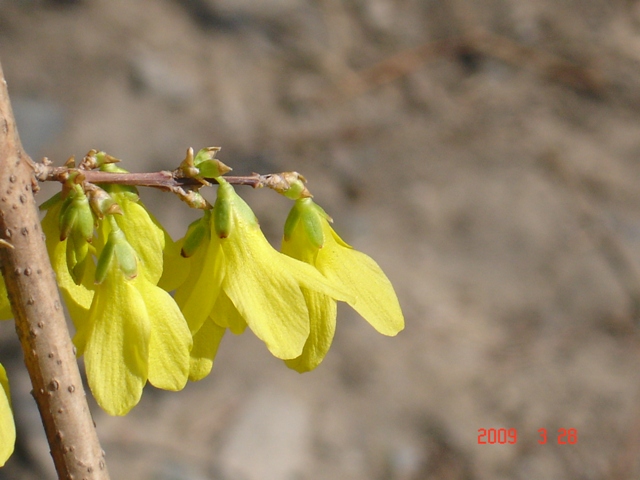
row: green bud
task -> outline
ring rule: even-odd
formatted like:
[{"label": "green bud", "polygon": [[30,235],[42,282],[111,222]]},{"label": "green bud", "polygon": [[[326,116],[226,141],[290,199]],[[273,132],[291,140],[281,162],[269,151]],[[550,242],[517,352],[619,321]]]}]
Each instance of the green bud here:
[{"label": "green bud", "polygon": [[201,163],[198,167],[200,176],[207,178],[215,178],[220,176],[232,170],[232,169],[217,159],[212,160],[208,160]]},{"label": "green bud", "polygon": [[193,164],[198,171],[197,175],[198,177],[213,178],[218,177],[232,170],[232,169],[217,159],[214,158],[216,154],[220,149],[220,147],[209,147],[200,150],[193,160]]},{"label": "green bud", "polygon": [[73,189],[69,192],[69,196],[65,199],[60,212],[59,223],[61,242],[71,235],[76,235],[81,237],[90,243],[93,237],[94,221],[93,216],[89,202],[80,185],[75,185]]},{"label": "green bud", "polygon": [[191,223],[188,228],[185,238],[181,253],[182,256],[187,258],[193,255],[197,249],[210,234],[210,229],[209,225],[211,216],[210,211],[206,211],[203,217]]},{"label": "green bud", "polygon": [[98,167],[102,167],[104,165],[110,164],[119,163],[121,160],[117,158],[110,155],[103,151],[100,151],[95,153],[95,157],[96,161]]},{"label": "green bud", "polygon": [[199,174],[199,170],[195,167],[194,163],[194,159],[193,148],[189,147],[187,150],[185,158],[181,163],[178,168],[186,178],[196,178]]}]

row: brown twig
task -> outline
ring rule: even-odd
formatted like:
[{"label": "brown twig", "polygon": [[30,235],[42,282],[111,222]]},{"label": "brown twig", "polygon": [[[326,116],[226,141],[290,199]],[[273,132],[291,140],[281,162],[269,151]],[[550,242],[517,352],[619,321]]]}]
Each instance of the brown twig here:
[{"label": "brown twig", "polygon": [[46,249],[34,196],[33,163],[22,148],[18,135],[1,66],[0,67],[0,237],[6,248],[0,248],[0,267],[5,280],[15,319],[16,330],[22,346],[25,361],[33,387],[32,393],[37,403],[59,479],[109,479],[104,457],[90,413],[49,258]]},{"label": "brown twig", "polygon": [[[115,184],[157,188],[168,190],[178,187],[196,186],[203,184],[195,178],[179,178],[172,172],[167,171],[136,173],[114,173],[95,170],[81,170],[85,181],[96,184]],[[65,167],[55,167],[37,162],[34,166],[36,173],[36,178],[41,181],[57,181],[64,182],[72,169]],[[235,185],[245,185],[257,188],[265,186],[263,175],[255,174],[248,176],[224,176],[226,181]],[[215,178],[205,178],[206,181],[215,182]]]}]

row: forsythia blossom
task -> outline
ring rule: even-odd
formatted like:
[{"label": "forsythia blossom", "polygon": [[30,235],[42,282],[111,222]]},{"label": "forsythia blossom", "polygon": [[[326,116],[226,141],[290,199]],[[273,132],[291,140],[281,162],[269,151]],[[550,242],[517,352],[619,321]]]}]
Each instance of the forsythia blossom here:
[{"label": "forsythia blossom", "polygon": [[99,224],[97,237],[93,238],[91,247],[98,256],[98,262],[82,270],[83,276],[73,279],[69,262],[67,239],[57,239],[55,216],[60,214],[60,206],[53,204],[43,222],[43,229],[47,235],[47,244],[60,287],[67,302],[76,330],[74,341],[80,355],[84,355],[89,385],[96,399],[103,409],[112,415],[124,415],[138,403],[147,380],[156,387],[169,390],[181,390],[187,382],[189,369],[189,354],[192,344],[192,338],[184,318],[172,297],[165,291],[157,286],[163,271],[163,252],[167,236],[137,200],[137,196],[129,192],[116,192],[111,195],[119,207],[120,215],[108,215]]},{"label": "forsythia blossom", "polygon": [[[314,266],[332,283],[350,294],[352,299],[346,301],[381,334],[392,336],[404,329],[404,321],[401,309],[392,285],[375,261],[368,256],[354,249],[343,241],[330,226],[330,217],[310,198],[299,198],[296,202],[286,221],[282,249],[283,253]],[[301,372],[313,369],[321,362],[330,347],[335,331],[337,308],[335,299],[321,293],[303,288],[303,293],[310,313],[311,325],[310,333],[301,355],[285,362],[289,367]]]},{"label": "forsythia blossom", "polygon": [[16,438],[16,433],[10,399],[10,394],[8,380],[4,367],[0,364],[0,468],[4,465],[13,452]]},{"label": "forsythia blossom", "polygon": [[[195,346],[199,346],[199,329],[206,328],[202,341],[218,341],[222,334],[221,326],[240,334],[246,324],[266,345],[273,355],[284,360],[299,357],[310,332],[309,312],[301,289],[320,293],[328,297],[343,300],[349,299],[349,295],[309,265],[278,253],[266,240],[251,209],[235,192],[232,186],[220,177],[218,196],[211,214],[203,219],[204,226],[196,225],[191,232],[201,229],[202,242],[199,247],[204,258],[195,256],[190,278],[176,291],[176,300],[181,307],[194,335]],[[208,372],[192,372],[192,377],[200,378]]]}]

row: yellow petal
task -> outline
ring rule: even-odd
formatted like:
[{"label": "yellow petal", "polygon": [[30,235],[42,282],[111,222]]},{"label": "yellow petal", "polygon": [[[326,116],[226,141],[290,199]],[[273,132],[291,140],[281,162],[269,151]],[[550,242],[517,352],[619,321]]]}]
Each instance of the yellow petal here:
[{"label": "yellow petal", "polygon": [[336,326],[337,306],[337,302],[328,296],[304,289],[302,290],[308,307],[310,320],[310,334],[304,346],[302,354],[297,358],[290,360],[285,360],[285,364],[290,368],[295,370],[301,373],[312,370],[320,364],[326,355],[331,345],[334,335]]},{"label": "yellow petal", "polygon": [[184,388],[189,374],[189,355],[192,345],[192,337],[186,322],[175,301],[167,292],[152,284],[143,277],[133,280],[145,303],[151,326],[149,342],[149,359],[148,376],[149,382],[158,388],[175,391]]},{"label": "yellow petal", "polygon": [[221,340],[226,330],[226,329],[215,324],[211,319],[207,319],[193,337],[193,347],[191,351],[189,378],[192,381],[199,381],[208,375],[212,369],[215,357]]},{"label": "yellow petal", "polygon": [[391,283],[376,262],[368,256],[349,247],[333,230],[325,221],[323,227],[325,235],[325,245],[319,252],[316,262],[316,268],[332,281],[340,284],[349,289],[356,297],[356,301],[347,302],[368,322],[379,332],[385,335],[394,336],[404,328],[404,318],[396,295]]},{"label": "yellow petal", "polygon": [[4,368],[0,363],[0,384],[2,388],[0,388],[0,468],[4,465],[14,451],[16,436],[15,424],[11,407],[8,379]]},{"label": "yellow petal", "polygon": [[180,253],[181,249],[181,242],[174,242],[165,231],[165,248],[163,254],[163,270],[162,275],[158,283],[159,287],[167,291],[172,291],[176,289],[185,282],[189,274],[190,268],[190,264],[189,259],[182,257]]},{"label": "yellow petal", "polygon": [[196,252],[190,259],[190,274],[183,284],[176,290],[175,298],[187,322],[192,333],[197,332],[211,312],[221,288],[222,280],[225,271],[224,266],[224,256],[219,242],[214,242],[206,240],[201,245]]},{"label": "yellow petal", "polygon": [[91,306],[89,318],[90,332],[87,337],[84,355],[88,382],[92,392],[98,403],[110,415],[124,415],[139,402],[148,374],[148,367],[150,332],[150,324],[144,300],[132,282],[125,280],[119,269],[113,267],[103,283],[98,286]]},{"label": "yellow petal", "polygon": [[273,250],[259,230],[252,228],[245,231],[237,229],[229,238],[221,240],[226,262],[226,273],[222,287],[256,336],[262,340],[273,355],[282,359],[291,359],[300,355],[304,344],[309,334],[309,318],[305,302],[296,279],[285,263],[280,261],[279,254]]},{"label": "yellow petal", "polygon": [[247,326],[246,322],[233,303],[226,294],[225,292],[221,292],[209,317],[214,322],[221,327],[228,328],[233,334],[238,335],[243,333]]},{"label": "yellow petal", "polygon": [[162,275],[163,265],[163,252],[165,244],[165,236],[164,232],[153,219],[142,204],[133,201],[123,194],[113,194],[114,198],[121,207],[123,215],[114,215],[119,226],[124,232],[129,243],[136,252],[143,268],[144,273],[150,282],[157,285]]}]

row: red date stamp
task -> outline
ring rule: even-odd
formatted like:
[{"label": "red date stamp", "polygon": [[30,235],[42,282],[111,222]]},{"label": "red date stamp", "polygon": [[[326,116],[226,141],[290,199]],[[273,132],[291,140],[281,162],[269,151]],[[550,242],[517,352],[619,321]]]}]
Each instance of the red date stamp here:
[{"label": "red date stamp", "polygon": [[[478,444],[489,445],[499,444],[501,445],[508,444],[516,444],[518,440],[518,431],[514,428],[478,428]],[[573,445],[578,443],[578,431],[574,428],[559,428],[555,436],[551,433],[551,441],[556,440],[558,445]],[[536,443],[543,445],[549,441],[550,437],[546,429],[542,428],[537,431],[539,437]]]}]

